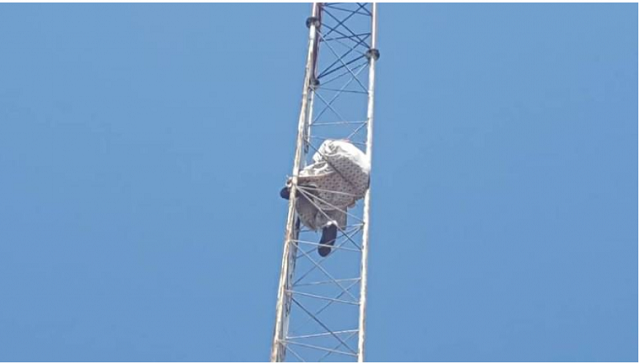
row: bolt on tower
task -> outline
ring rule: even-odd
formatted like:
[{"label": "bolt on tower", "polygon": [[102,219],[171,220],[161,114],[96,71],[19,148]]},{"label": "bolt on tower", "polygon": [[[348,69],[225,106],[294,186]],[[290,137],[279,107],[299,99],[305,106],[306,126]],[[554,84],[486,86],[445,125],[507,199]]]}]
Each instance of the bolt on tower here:
[{"label": "bolt on tower", "polygon": [[313,3],[311,15],[305,22],[310,32],[294,161],[276,310],[276,320],[270,361],[364,361],[365,326],[369,232],[370,187],[363,198],[345,212],[349,221],[344,229],[340,227],[331,254],[325,257],[317,255],[318,233],[308,229],[301,224],[296,212],[296,189],[304,194],[303,190],[297,188],[298,174],[306,166],[326,139],[346,139],[366,153],[370,165],[373,145],[374,87],[375,67],[379,54],[376,44],[377,5],[368,3]]}]

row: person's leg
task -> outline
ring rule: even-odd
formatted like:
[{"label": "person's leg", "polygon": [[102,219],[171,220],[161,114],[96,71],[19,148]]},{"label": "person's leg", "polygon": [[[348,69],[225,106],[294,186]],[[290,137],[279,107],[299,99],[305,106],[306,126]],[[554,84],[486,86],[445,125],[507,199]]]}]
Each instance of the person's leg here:
[{"label": "person's leg", "polygon": [[321,239],[319,243],[318,252],[320,256],[325,257],[329,255],[337,237],[338,227],[333,221],[330,224],[324,227],[322,231],[322,235]]}]

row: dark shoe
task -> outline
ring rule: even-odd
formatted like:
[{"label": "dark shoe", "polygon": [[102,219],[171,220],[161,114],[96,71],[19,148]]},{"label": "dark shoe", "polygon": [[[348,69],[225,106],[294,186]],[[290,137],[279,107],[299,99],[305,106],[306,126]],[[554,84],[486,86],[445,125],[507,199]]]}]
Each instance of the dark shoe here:
[{"label": "dark shoe", "polygon": [[325,257],[329,255],[337,237],[337,227],[335,224],[331,224],[323,229],[322,235],[321,239],[319,243],[318,252],[320,256]]},{"label": "dark shoe", "polygon": [[288,187],[284,187],[280,192],[280,196],[284,199],[289,200],[290,195],[290,191]]}]

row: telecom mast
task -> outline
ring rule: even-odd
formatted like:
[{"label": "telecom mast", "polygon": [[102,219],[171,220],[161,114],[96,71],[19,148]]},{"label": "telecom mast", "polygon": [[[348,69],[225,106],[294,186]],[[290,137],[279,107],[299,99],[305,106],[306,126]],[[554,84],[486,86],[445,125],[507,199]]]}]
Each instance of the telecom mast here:
[{"label": "telecom mast", "polygon": [[364,361],[365,325],[369,228],[370,188],[365,197],[347,211],[349,222],[345,230],[340,230],[331,254],[323,258],[317,254],[318,234],[307,229],[299,223],[295,210],[297,178],[300,170],[310,162],[312,156],[325,139],[347,139],[366,153],[370,163],[372,152],[372,139],[375,65],[379,55],[376,45],[377,4],[361,3],[313,3],[311,14],[306,23],[310,33],[292,179],[293,186],[290,195],[276,311],[276,320],[270,361]]}]

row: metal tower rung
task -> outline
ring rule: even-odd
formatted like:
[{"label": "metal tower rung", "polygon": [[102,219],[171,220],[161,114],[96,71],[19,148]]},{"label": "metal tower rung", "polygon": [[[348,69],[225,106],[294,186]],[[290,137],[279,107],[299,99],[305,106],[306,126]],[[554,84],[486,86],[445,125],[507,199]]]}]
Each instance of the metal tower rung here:
[{"label": "metal tower rung", "polygon": [[359,305],[359,302],[355,301],[355,302],[344,300],[337,299],[329,297],[321,296],[308,293],[301,292],[299,291],[287,290],[286,292],[290,294],[295,295],[319,299],[336,303],[340,303],[354,305]]},{"label": "metal tower rung", "polygon": [[[332,248],[333,251],[340,251],[361,252],[361,250],[357,249],[348,248],[343,246],[345,244],[341,244],[336,246],[334,245]],[[317,243],[315,242],[310,242],[298,240],[293,241],[301,244],[315,247],[315,249],[322,246],[326,246],[327,245]],[[297,256],[300,257],[300,255]]]},{"label": "metal tower rung", "polygon": [[350,282],[357,281],[361,278],[346,278],[342,279],[338,279],[334,281],[328,280],[322,281],[308,282],[296,285],[299,286],[320,285],[325,284],[330,284],[336,282]]},{"label": "metal tower rung", "polygon": [[357,357],[357,355],[355,352],[353,353],[344,352],[333,349],[326,348],[298,342],[291,341],[287,340],[286,343],[294,345],[297,345],[323,351],[345,355]]},{"label": "metal tower rung", "polygon": [[[287,340],[296,339],[300,339],[318,337],[324,336],[331,335],[331,333],[321,333],[319,334],[302,335],[300,336],[287,337]],[[353,329],[351,330],[334,331],[333,334],[354,333],[358,332],[358,330],[357,329]]]}]

